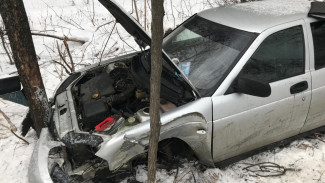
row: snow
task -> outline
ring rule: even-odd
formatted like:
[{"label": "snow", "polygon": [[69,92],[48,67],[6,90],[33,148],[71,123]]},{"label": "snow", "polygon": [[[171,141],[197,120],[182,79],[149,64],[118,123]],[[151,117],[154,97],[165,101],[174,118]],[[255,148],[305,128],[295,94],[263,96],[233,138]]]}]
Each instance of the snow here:
[{"label": "snow", "polygon": [[252,12],[257,14],[266,15],[281,16],[294,14],[301,13],[306,13],[309,11],[310,7],[310,0],[262,0],[264,1],[259,1],[248,3],[244,3],[233,6],[241,10]]},{"label": "snow", "polygon": [[[74,42],[68,42],[77,70],[93,63],[98,63],[101,53],[110,33],[114,29],[103,56],[104,59],[131,52],[140,49],[132,38],[119,24],[113,29],[113,17],[102,7],[98,1],[86,0],[24,0],[32,31],[83,40],[85,44]],[[253,156],[229,166],[224,169],[210,168],[199,172],[200,166],[197,162],[186,162],[177,170],[170,170],[158,169],[157,174],[158,181],[163,183],[176,182],[266,182],[325,182],[323,175],[325,171],[325,143],[318,139],[312,138],[307,138],[295,141],[285,148],[278,148]],[[0,182],[16,183],[27,182],[27,172],[32,152],[37,139],[35,132],[31,130],[25,138],[30,144],[28,145],[14,136],[9,130],[1,125],[9,126],[2,115],[0,115],[0,169]],[[59,82],[68,75],[62,66],[55,64],[53,60],[61,62],[57,49],[58,42],[61,52],[65,55],[68,62],[70,61],[65,51],[62,41],[47,37],[33,36],[36,51],[39,58],[39,63],[43,80],[46,90],[47,96],[51,97]],[[228,0],[224,2],[220,0],[193,0],[189,1],[177,0],[165,0],[166,13],[165,18],[165,29],[175,27],[192,15],[207,8],[230,4],[235,0]],[[284,15],[293,13],[304,12],[308,9],[310,1],[306,0],[267,0],[251,3],[249,8],[248,3],[234,6],[247,11],[257,11],[261,14]],[[252,172],[246,172],[243,168],[259,162],[273,162],[290,169],[284,175],[275,177],[261,177],[252,175]],[[0,99],[0,109],[6,113],[19,130],[15,133],[20,134],[21,123],[28,109],[20,105]],[[1,44],[0,49],[0,77],[15,72],[15,66],[10,64]],[[145,182],[147,177],[146,166],[136,166],[136,181]],[[132,9],[131,0],[119,0],[120,5],[135,17],[135,13]],[[144,24],[144,0],[138,0],[137,4],[139,9],[140,23]],[[147,30],[150,30],[150,12],[147,12]],[[323,134],[320,139],[325,140]]]}]

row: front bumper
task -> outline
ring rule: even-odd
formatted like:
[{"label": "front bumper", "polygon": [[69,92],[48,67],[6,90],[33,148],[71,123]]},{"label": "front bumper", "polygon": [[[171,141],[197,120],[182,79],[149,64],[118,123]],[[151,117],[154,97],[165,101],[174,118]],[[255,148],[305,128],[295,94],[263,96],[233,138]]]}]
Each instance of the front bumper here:
[{"label": "front bumper", "polygon": [[50,176],[48,165],[49,163],[48,159],[49,157],[49,153],[52,148],[65,146],[62,142],[54,141],[48,129],[49,128],[43,128],[41,132],[40,137],[38,140],[33,152],[29,167],[28,174],[28,181],[31,183],[51,183],[53,182]]}]

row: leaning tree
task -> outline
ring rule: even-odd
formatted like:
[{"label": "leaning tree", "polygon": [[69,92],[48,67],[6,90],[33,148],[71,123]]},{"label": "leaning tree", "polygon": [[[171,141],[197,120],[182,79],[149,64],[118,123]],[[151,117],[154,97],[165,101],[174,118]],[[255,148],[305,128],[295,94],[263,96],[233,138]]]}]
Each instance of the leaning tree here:
[{"label": "leaning tree", "polygon": [[23,86],[23,90],[26,97],[28,101],[32,120],[33,120],[33,126],[39,136],[42,128],[46,126],[50,116],[50,107],[49,107],[46,93],[39,68],[37,58],[27,17],[23,2],[22,0],[0,0],[0,13],[2,17],[5,27],[5,31],[8,36],[15,64],[17,68],[20,80]]}]

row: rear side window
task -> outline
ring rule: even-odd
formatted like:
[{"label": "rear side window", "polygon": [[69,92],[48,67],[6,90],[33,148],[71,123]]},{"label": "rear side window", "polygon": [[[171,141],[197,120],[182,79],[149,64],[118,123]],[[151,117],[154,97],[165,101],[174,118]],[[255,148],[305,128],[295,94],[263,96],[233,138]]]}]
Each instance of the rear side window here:
[{"label": "rear side window", "polygon": [[323,22],[316,22],[311,24],[311,28],[313,36],[314,47],[315,63],[315,69],[317,69],[324,68],[325,66],[325,21],[321,21]]},{"label": "rear side window", "polygon": [[302,74],[305,72],[305,52],[303,32],[302,26],[297,26],[291,28],[280,31],[273,34],[266,38],[246,64],[240,74],[242,76],[250,78],[268,83],[284,79]]}]

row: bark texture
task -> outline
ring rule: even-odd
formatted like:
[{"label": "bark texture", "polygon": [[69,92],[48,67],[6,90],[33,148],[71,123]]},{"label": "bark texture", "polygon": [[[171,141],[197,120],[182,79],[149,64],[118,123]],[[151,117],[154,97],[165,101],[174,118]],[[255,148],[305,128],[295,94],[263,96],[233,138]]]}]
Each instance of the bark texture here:
[{"label": "bark texture", "polygon": [[155,183],[156,173],[156,163],[157,157],[158,143],[160,132],[160,115],[159,111],[160,97],[161,79],[162,65],[162,51],[163,29],[163,19],[164,13],[163,0],[151,0],[152,10],[152,31],[151,54],[151,65],[150,88],[150,127],[151,131],[149,144],[148,161],[148,183]]},{"label": "bark texture", "polygon": [[48,121],[49,121],[50,111],[45,90],[41,76],[34,46],[26,13],[23,2],[22,0],[0,0],[0,13],[2,17],[9,39],[14,61],[17,68],[21,83],[22,83],[24,92],[28,101],[32,118],[34,123],[34,127],[36,131],[38,136],[39,136],[42,128],[46,126]]}]

